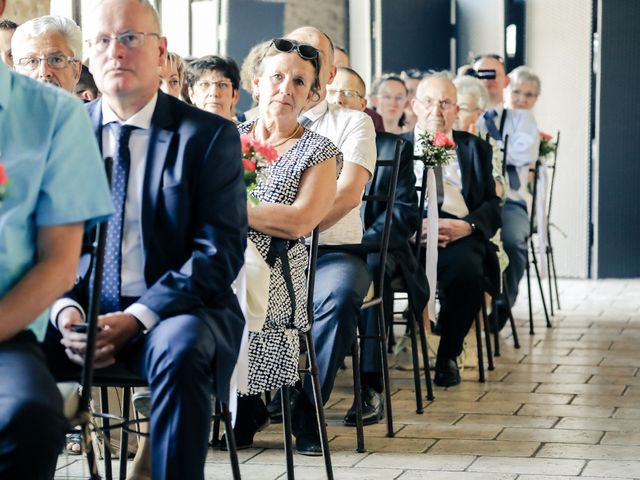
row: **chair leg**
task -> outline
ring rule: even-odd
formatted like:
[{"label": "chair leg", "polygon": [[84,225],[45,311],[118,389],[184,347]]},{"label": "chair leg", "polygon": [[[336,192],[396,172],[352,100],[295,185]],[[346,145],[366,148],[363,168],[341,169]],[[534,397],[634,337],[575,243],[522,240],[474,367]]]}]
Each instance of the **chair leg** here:
[{"label": "chair leg", "polygon": [[290,404],[290,387],[285,385],[281,387],[281,400],[283,415],[283,425],[285,445],[285,453],[287,472],[287,479],[292,480],[295,478],[293,457],[292,436],[292,424]]},{"label": "chair leg", "polygon": [[[105,476],[106,480],[112,480],[112,475],[111,442],[110,443],[111,435],[109,425],[109,420],[107,417],[103,417],[102,421],[104,449],[104,458]],[[105,413],[109,413],[109,405],[107,387],[100,387],[101,403],[101,410]]]},{"label": "chair leg", "polygon": [[502,294],[504,298],[504,302],[507,307],[507,314],[509,317],[509,322],[511,325],[511,333],[513,336],[513,348],[520,348],[520,343],[518,340],[518,329],[516,326],[516,322],[513,317],[513,313],[509,304],[509,288],[506,280],[504,272],[502,275],[502,284],[504,291]]},{"label": "chair leg", "polygon": [[407,319],[407,326],[408,324],[411,343],[413,367],[414,384],[416,401],[416,413],[421,414],[424,412],[422,400],[422,395],[420,373],[420,368],[418,354],[415,319],[412,312],[408,312]]},{"label": "chair leg", "polygon": [[478,367],[479,373],[479,382],[484,384],[485,380],[484,362],[483,355],[482,340],[481,331],[480,312],[475,317],[476,342],[477,344]]},{"label": "chair leg", "polygon": [[553,318],[554,314],[554,308],[552,276],[552,271],[550,261],[550,250],[549,246],[547,246],[545,254],[546,257],[548,281],[549,295],[549,299],[550,313]]},{"label": "chair leg", "polygon": [[[539,270],[537,260],[534,253],[533,258],[533,263],[537,279],[538,286],[540,293],[543,309],[545,315],[546,323],[547,328],[551,328],[552,326],[550,322],[549,316],[546,304],[543,288],[542,284]],[[532,240],[530,243],[532,251],[533,253],[534,246]]]},{"label": "chair leg", "polygon": [[[212,432],[210,443],[211,446],[214,447],[218,446],[220,443],[220,422],[222,413],[220,403],[217,399],[215,405],[214,418]],[[226,426],[225,427],[225,431],[227,431]]]},{"label": "chair leg", "polygon": [[534,335],[533,313],[532,304],[531,288],[530,271],[530,267],[528,259],[527,260],[526,266],[527,284],[528,297],[529,317],[529,331],[530,335]]},{"label": "chair leg", "polygon": [[[82,426],[82,432],[83,450],[86,454],[89,472],[89,480],[101,480],[97,467],[96,455],[93,442],[91,429],[90,428],[90,421],[85,421]],[[90,412],[84,412],[88,415],[90,415]]]},{"label": "chair leg", "polygon": [[119,475],[120,480],[126,480],[128,459],[128,433],[126,429],[128,428],[128,421],[130,418],[131,388],[125,387],[123,390],[122,411],[123,423],[123,428],[121,429],[120,446]]},{"label": "chair leg", "polygon": [[[216,402],[216,412],[224,418],[227,448],[228,449],[233,478],[235,480],[240,480],[241,478],[236,445],[231,416],[227,404],[217,401]],[[218,417],[218,423],[219,421],[219,415]]]},{"label": "chair leg", "polygon": [[482,315],[484,332],[485,332],[485,341],[486,349],[488,364],[488,370],[491,371],[495,370],[493,359],[492,347],[491,342],[491,337],[488,319],[486,309],[486,305],[483,298],[481,306]]},{"label": "chair leg", "polygon": [[561,308],[560,303],[560,299],[557,281],[557,275],[555,263],[555,259],[553,249],[551,246],[551,241],[549,236],[548,242],[550,249],[551,264],[553,274],[554,284],[556,296],[557,308],[559,311]]},{"label": "chair leg", "polygon": [[306,332],[305,337],[307,348],[307,356],[309,364],[309,372],[311,376],[318,427],[320,435],[322,451],[325,464],[325,469],[328,480],[333,480],[333,472],[329,444],[325,419],[323,402],[319,378],[319,371],[311,329]]},{"label": "chair leg", "polygon": [[365,448],[364,439],[362,412],[361,377],[360,372],[359,343],[357,337],[352,344],[353,383],[354,385],[354,401],[356,408],[356,420],[357,452],[362,453],[366,452]]},{"label": "chair leg", "polygon": [[377,315],[380,339],[379,339],[381,356],[383,380],[383,385],[385,393],[385,406],[387,421],[387,437],[394,437],[395,435],[393,425],[393,421],[390,386],[388,362],[386,351],[387,340],[386,333],[386,326],[384,316],[384,311],[383,302],[381,301],[378,305],[378,313]]},{"label": "chair leg", "polygon": [[421,319],[417,322],[419,331],[421,347],[423,355],[423,364],[424,368],[425,380],[427,392],[427,400],[432,401],[434,400],[433,388],[431,376],[430,374],[429,357],[427,338],[426,329],[423,321]]},{"label": "chair leg", "polygon": [[[498,329],[496,327],[494,335],[494,357],[501,357],[500,348],[500,338]],[[497,302],[494,296],[491,297],[492,311],[496,320],[496,325],[500,325],[500,317],[499,312],[497,306]]]}]

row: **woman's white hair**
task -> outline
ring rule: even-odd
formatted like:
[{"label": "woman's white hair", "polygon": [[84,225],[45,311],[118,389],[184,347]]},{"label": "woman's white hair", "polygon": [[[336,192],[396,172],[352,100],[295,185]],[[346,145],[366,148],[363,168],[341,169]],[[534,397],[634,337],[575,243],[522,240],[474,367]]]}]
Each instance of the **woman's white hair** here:
[{"label": "woman's white hair", "polygon": [[20,58],[20,54],[24,49],[27,42],[32,39],[41,35],[51,33],[57,32],[63,35],[70,50],[73,57],[80,59],[82,52],[82,33],[80,27],[72,20],[66,17],[54,15],[49,15],[32,19],[20,25],[16,30],[12,38],[12,49],[15,59]]},{"label": "woman's white hair", "polygon": [[453,82],[456,87],[458,95],[472,95],[476,100],[477,108],[484,111],[489,105],[490,98],[486,88],[480,79],[469,76],[461,76],[454,79]]},{"label": "woman's white hair", "polygon": [[511,71],[508,75],[510,79],[512,86],[517,85],[521,85],[524,83],[530,83],[534,84],[538,96],[541,92],[541,83],[540,78],[527,67],[523,65],[518,67]]}]

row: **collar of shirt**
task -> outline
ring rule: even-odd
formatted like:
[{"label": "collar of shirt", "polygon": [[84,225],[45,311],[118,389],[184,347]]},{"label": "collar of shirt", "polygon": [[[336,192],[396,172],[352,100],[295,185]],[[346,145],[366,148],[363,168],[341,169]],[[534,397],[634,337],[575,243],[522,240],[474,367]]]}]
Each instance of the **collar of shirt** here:
[{"label": "collar of shirt", "polygon": [[328,103],[326,99],[325,99],[310,109],[300,115],[306,117],[313,122],[317,120],[323,115],[325,114],[328,108]]},{"label": "collar of shirt", "polygon": [[0,61],[0,109],[6,109],[10,101],[12,85],[11,87],[11,74],[8,68],[4,63]]},{"label": "collar of shirt", "polygon": [[[141,129],[150,129],[151,121],[158,97],[158,93],[156,92],[149,102],[141,109],[132,116],[122,123],[125,124],[134,126]],[[102,104],[102,120],[103,126],[115,122],[122,122],[109,106],[103,97]]]}]

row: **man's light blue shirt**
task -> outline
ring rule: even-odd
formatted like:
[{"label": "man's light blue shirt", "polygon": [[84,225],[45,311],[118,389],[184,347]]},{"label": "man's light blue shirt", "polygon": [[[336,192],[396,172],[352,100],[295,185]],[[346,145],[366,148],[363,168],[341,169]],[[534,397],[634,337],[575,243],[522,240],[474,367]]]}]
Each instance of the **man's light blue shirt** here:
[{"label": "man's light blue shirt", "polygon": [[[9,181],[9,191],[0,208],[0,299],[36,264],[36,235],[39,227],[85,222],[88,228],[113,213],[113,206],[102,160],[88,115],[81,102],[59,88],[45,85],[10,71],[0,61],[0,162],[4,165]],[[47,311],[29,326],[41,339],[47,324]]]}]

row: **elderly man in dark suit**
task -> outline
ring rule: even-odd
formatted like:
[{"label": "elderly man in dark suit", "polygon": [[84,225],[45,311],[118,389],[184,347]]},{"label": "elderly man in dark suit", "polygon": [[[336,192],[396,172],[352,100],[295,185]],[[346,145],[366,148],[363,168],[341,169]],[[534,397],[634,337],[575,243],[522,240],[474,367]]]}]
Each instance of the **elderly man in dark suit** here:
[{"label": "elderly man in dark suit", "polygon": [[[488,143],[466,132],[453,131],[452,127],[458,112],[456,88],[445,73],[436,73],[424,78],[417,87],[416,97],[412,101],[412,107],[417,117],[416,127],[408,136],[412,141],[425,131],[442,132],[456,143],[456,157],[449,164],[442,168],[444,200],[439,213],[438,238],[438,289],[441,307],[438,322],[441,329],[441,336],[436,363],[435,384],[442,386],[452,386],[461,383],[456,358],[462,351],[464,339],[483,300],[485,276],[491,279],[491,284],[496,284],[497,266],[496,257],[489,240],[500,226],[500,207],[492,174],[492,150]],[[421,154],[421,148],[418,141],[415,146],[416,154]]]},{"label": "elderly man in dark suit", "polygon": [[[97,368],[120,362],[149,381],[152,397],[151,422],[152,478],[203,478],[210,416],[210,393],[221,399],[229,399],[229,384],[241,341],[244,321],[231,285],[243,263],[247,229],[246,191],[243,180],[238,133],[232,122],[196,109],[159,91],[158,68],[166,58],[166,38],[161,36],[157,13],[147,0],[102,0],[94,13],[88,39],[91,70],[104,97],[88,106],[103,157],[113,157],[112,192],[116,213],[108,223],[96,362]],[[72,331],[72,325],[83,321],[90,275],[85,271],[72,291],[53,306],[47,346],[52,364],[58,372],[74,363],[82,364],[86,336]],[[59,348],[60,336],[66,351]]]}]

